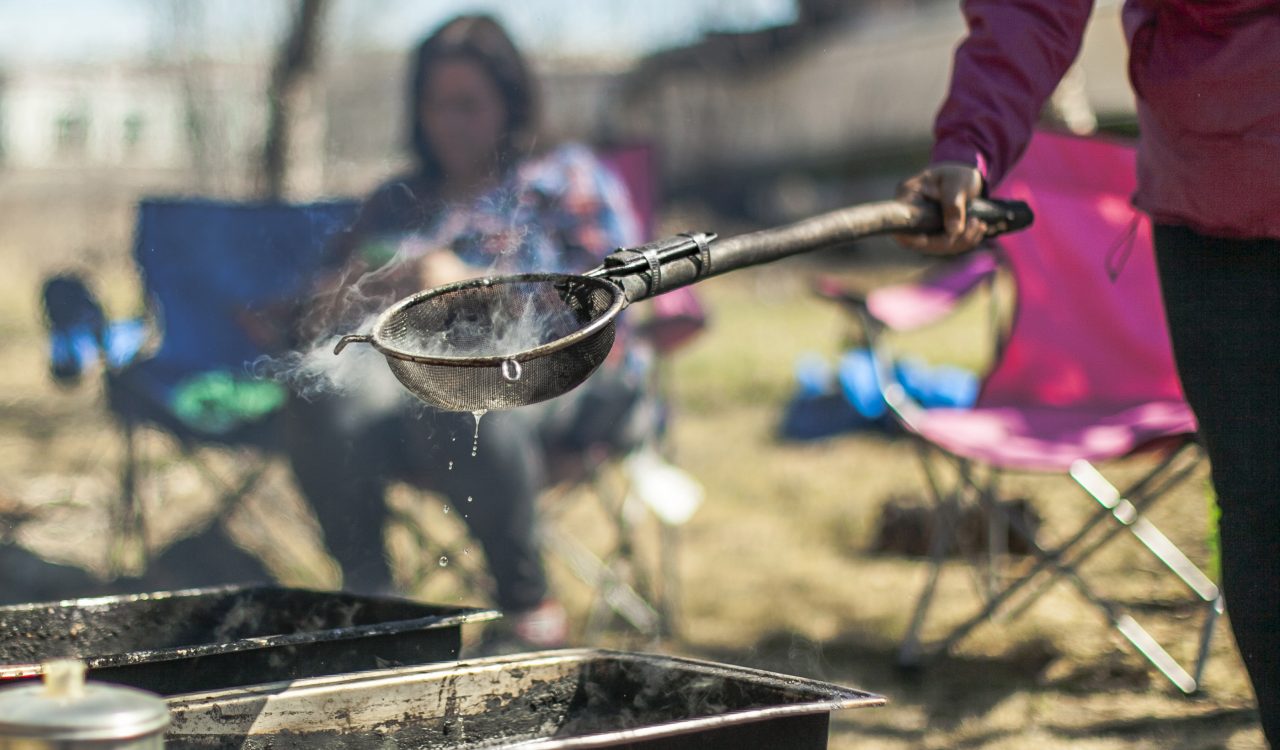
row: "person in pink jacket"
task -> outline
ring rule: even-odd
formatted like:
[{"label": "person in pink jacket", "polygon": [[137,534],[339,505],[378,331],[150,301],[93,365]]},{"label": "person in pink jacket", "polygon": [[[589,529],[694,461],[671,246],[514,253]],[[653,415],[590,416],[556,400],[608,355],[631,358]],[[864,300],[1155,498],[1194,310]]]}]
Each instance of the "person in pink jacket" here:
[{"label": "person in pink jacket", "polygon": [[[1158,269],[1179,374],[1209,454],[1221,515],[1222,576],[1232,627],[1257,696],[1264,731],[1271,746],[1280,743],[1280,0],[1127,0],[1122,17],[1130,48],[1128,75],[1136,94],[1140,130],[1136,205],[1152,217]],[[937,116],[931,165],[901,184],[905,198],[927,197],[943,203],[946,231],[938,236],[900,236],[901,243],[927,253],[950,254],[978,244],[985,227],[965,214],[965,202],[999,183],[1024,150],[1043,105],[1079,52],[1093,0],[968,0],[962,4],[970,32],[956,52],[949,93]]]}]

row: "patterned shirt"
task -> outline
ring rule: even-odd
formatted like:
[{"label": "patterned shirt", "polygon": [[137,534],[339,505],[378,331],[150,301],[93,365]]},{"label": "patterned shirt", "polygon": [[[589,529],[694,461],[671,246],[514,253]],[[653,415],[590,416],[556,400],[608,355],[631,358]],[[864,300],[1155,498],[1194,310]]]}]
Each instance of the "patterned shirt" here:
[{"label": "patterned shirt", "polygon": [[489,273],[552,272],[581,273],[597,265],[603,256],[615,248],[639,243],[638,223],[624,185],[584,146],[569,144],[524,161],[509,171],[497,186],[465,204],[447,202],[426,196],[420,179],[404,178],[385,183],[369,198],[353,231],[353,239],[340,248],[340,264],[358,258],[369,270],[420,258],[439,249],[450,250],[468,265]]}]

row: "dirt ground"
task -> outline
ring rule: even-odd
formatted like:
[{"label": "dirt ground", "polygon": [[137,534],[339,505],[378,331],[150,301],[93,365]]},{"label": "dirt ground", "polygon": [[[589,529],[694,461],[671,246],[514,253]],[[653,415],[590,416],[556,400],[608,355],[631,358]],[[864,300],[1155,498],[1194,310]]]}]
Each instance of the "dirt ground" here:
[{"label": "dirt ground", "polygon": [[[671,442],[674,459],[706,487],[705,503],[680,532],[679,547],[666,549],[679,569],[678,636],[655,646],[668,651],[826,680],[885,694],[889,706],[834,714],[831,748],[1180,748],[1263,748],[1249,689],[1225,621],[1218,624],[1201,695],[1184,698],[1147,665],[1070,587],[1058,583],[1020,618],[983,625],[950,654],[913,673],[895,668],[896,649],[927,571],[921,560],[869,551],[880,509],[889,498],[923,498],[922,480],[910,442],[876,430],[807,443],[782,443],[774,435],[798,355],[837,353],[846,323],[837,311],[811,298],[805,283],[813,265],[790,264],[708,282],[700,287],[714,320],[707,334],[665,366],[674,412]],[[116,315],[139,309],[138,287],[128,264],[128,200],[118,196],[70,212],[57,201],[16,200],[13,186],[0,188],[0,336],[0,585],[11,602],[23,591],[127,588],[170,583],[163,575],[111,582],[110,514],[117,501],[120,444],[93,377],[74,390],[58,389],[48,379],[37,307],[38,281],[46,272],[67,267],[86,269]],[[262,560],[273,575],[291,585],[335,586],[339,576],[321,549],[318,530],[278,463],[266,471],[262,496],[228,510],[223,525],[204,531],[219,512],[219,497],[163,435],[144,434],[146,545],[167,565],[219,554],[217,564],[253,570],[253,557],[228,559],[223,533]],[[1193,649],[1198,619],[1179,602],[1182,592],[1133,539],[1123,535],[1084,568],[1101,593],[1128,606],[1182,657]],[[938,329],[894,342],[933,361],[982,368],[990,357],[989,329],[981,300]],[[1151,517],[1203,568],[1210,562],[1206,471],[1156,505]],[[1059,479],[1015,475],[1002,486],[1013,496],[1029,498],[1046,521],[1042,538],[1051,542],[1091,511],[1089,498]],[[429,571],[413,593],[438,601],[477,601],[447,576],[470,563],[436,566],[437,551],[421,549],[402,525],[389,536],[402,572]],[[972,577],[956,562],[941,579],[928,633],[964,618],[978,604]],[[864,260],[842,265],[841,274],[866,287],[914,272],[891,252],[862,250]],[[456,536],[458,528],[434,505],[403,489],[392,498],[406,517]],[[590,594],[560,561],[551,562],[554,580],[581,626]],[[210,471],[224,482],[242,478],[253,456],[208,451]],[[588,540],[599,534],[599,519],[584,510],[566,522]],[[1119,479],[1136,476],[1149,459],[1106,468]],[[597,642],[628,647],[656,647],[619,632]]]}]

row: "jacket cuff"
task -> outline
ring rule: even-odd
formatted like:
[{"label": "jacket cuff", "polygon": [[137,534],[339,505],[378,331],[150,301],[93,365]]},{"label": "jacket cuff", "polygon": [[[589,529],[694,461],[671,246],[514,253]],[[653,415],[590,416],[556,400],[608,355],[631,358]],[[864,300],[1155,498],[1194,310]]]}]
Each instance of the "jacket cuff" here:
[{"label": "jacket cuff", "polygon": [[936,164],[942,162],[951,162],[971,165],[979,171],[983,178],[984,192],[991,181],[986,157],[977,149],[971,146],[957,143],[940,143],[935,145],[931,155],[931,164]]}]

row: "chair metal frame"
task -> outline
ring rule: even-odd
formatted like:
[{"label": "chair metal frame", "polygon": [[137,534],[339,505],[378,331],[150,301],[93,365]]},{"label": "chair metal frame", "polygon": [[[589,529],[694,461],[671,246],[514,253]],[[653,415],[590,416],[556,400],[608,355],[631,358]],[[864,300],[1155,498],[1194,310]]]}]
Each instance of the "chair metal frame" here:
[{"label": "chair metal frame", "polygon": [[[1165,492],[1189,477],[1204,460],[1204,450],[1189,436],[1168,450],[1151,471],[1121,491],[1089,461],[1077,460],[1067,476],[1099,506],[1070,536],[1051,547],[1042,546],[1034,532],[999,506],[996,488],[1004,472],[991,468],[985,482],[976,479],[977,463],[941,450],[921,438],[914,438],[929,494],[941,520],[930,543],[928,575],[898,650],[899,664],[915,666],[930,658],[949,652],[979,626],[1003,612],[1005,621],[1022,616],[1058,579],[1067,582],[1090,605],[1099,611],[1161,674],[1186,695],[1199,691],[1216,621],[1225,609],[1219,588],[1143,513]],[[1199,600],[1205,610],[1194,661],[1189,672],[1130,614],[1098,594],[1081,573],[1079,567],[1124,530],[1129,532]],[[954,533],[961,503],[968,492],[975,496],[990,524],[986,565],[988,579],[977,587],[984,601],[982,608],[935,641],[925,643],[922,633]],[[998,575],[1007,528],[1027,543],[1035,560],[1032,568],[1004,585]],[[930,462],[935,459],[951,465],[959,477],[951,490],[942,489]],[[1107,528],[1098,529],[1108,519],[1114,524]]]},{"label": "chair metal frame", "polygon": [[[584,479],[563,481],[544,494],[539,537],[546,549],[559,559],[590,590],[590,604],[583,634],[589,640],[600,636],[613,622],[622,622],[641,637],[653,643],[678,637],[678,565],[679,527],[656,516],[633,491],[632,481],[624,464],[626,456],[612,456],[586,467]],[[563,529],[562,519],[579,504],[590,504],[605,520],[614,539],[611,548],[599,552]],[[652,569],[644,565],[645,528],[656,524],[656,538],[648,540],[655,548],[650,550],[657,559]],[[575,494],[585,495],[578,504],[573,503]]]},{"label": "chair metal frame", "polygon": [[[629,454],[600,453],[576,458],[574,469],[555,479],[539,498],[536,533],[548,560],[560,563],[587,590],[588,606],[581,633],[582,639],[591,643],[619,625],[647,643],[656,643],[678,637],[678,563],[679,527],[658,517],[635,494],[625,464]],[[426,585],[428,579],[442,574],[451,576],[462,589],[485,600],[492,600],[494,584],[476,557],[433,535],[410,514],[393,509],[393,519],[407,531],[420,550],[429,550],[406,584],[410,591]],[[569,515],[589,511],[601,528],[591,537],[600,544],[589,544],[565,528]],[[438,567],[432,563],[439,555],[447,559],[449,564]],[[641,552],[651,551],[652,566]],[[656,535],[646,537],[656,525]]]}]

